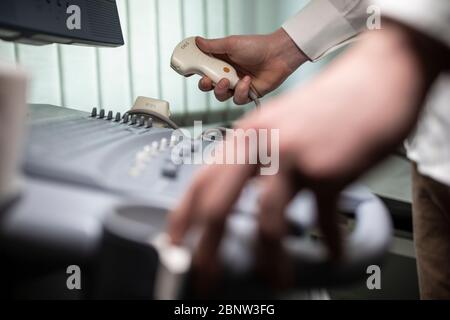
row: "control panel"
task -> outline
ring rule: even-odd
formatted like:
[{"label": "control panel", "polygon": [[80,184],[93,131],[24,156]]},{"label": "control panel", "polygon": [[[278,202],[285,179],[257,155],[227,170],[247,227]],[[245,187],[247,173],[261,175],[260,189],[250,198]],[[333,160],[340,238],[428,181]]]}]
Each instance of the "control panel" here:
[{"label": "control panel", "polygon": [[[154,125],[152,114],[128,112],[124,114],[94,108],[90,114],[56,107],[43,106],[59,117],[32,117],[24,159],[26,182],[22,197],[3,215],[0,226],[0,246],[12,256],[23,255],[30,259],[35,255],[37,261],[42,261],[42,255],[57,252],[49,256],[72,263],[100,261],[99,282],[101,297],[126,297],[151,298],[158,286],[154,282],[161,257],[165,256],[152,241],[164,233],[167,215],[189,188],[196,170],[202,166],[192,161],[211,141],[203,138],[197,139],[180,138],[173,129]],[[317,227],[315,195],[307,191],[300,192],[286,208],[286,218],[293,231],[283,242],[284,249],[294,258],[296,274],[296,287],[323,287],[333,284],[346,283],[360,278],[368,264],[379,263],[388,248],[391,234],[391,224],[387,210],[380,201],[365,188],[353,185],[340,195],[339,210],[352,213],[356,222],[345,242],[346,260],[337,266],[330,261],[324,244],[312,237],[310,231]],[[254,244],[257,238],[258,184],[251,180],[244,188],[230,215],[220,250],[228,283],[237,287],[242,286],[241,277],[253,274],[254,256]],[[189,271],[187,267],[180,275],[161,278],[176,279],[177,288]],[[133,288],[131,284],[148,278],[149,284],[142,287]],[[124,273],[123,279],[116,283],[116,273]],[[252,288],[260,288],[257,280]],[[137,266],[142,270],[136,273]]]},{"label": "control panel", "polygon": [[[61,182],[72,183],[127,195],[147,197],[150,191],[170,195],[177,191],[178,187],[167,181],[176,179],[183,174],[180,169],[180,161],[172,161],[172,156],[185,157],[198,150],[196,143],[189,141],[177,141],[172,129],[154,126],[155,122],[152,117],[127,113],[116,113],[102,109],[93,108],[91,114],[83,114],[73,115],[63,118],[38,121],[31,124],[28,145],[24,159],[26,173],[32,177],[48,178]],[[194,166],[184,166],[186,171],[195,170]]]}]

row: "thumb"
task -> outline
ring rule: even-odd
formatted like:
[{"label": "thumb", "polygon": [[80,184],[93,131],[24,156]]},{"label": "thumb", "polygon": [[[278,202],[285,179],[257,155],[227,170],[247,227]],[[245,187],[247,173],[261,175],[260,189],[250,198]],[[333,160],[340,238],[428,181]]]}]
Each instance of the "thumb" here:
[{"label": "thumb", "polygon": [[224,54],[228,53],[229,47],[229,42],[228,38],[212,39],[205,39],[201,37],[196,37],[196,43],[200,50],[201,50],[206,53],[215,54]]}]

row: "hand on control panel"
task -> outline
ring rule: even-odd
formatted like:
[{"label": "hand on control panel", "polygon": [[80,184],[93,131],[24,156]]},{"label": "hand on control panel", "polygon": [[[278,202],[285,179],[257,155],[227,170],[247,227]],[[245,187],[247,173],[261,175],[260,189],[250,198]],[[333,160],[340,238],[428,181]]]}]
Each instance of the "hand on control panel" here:
[{"label": "hand on control panel", "polygon": [[[352,182],[401,143],[416,122],[428,83],[424,79],[423,70],[404,33],[396,29],[368,34],[365,40],[355,46],[309,84],[273,100],[260,110],[252,112],[236,124],[239,129],[279,129],[279,172],[275,175],[258,177],[261,189],[258,217],[259,225],[259,238],[257,254],[261,273],[268,278],[269,283],[280,285],[292,283],[286,280],[290,274],[289,260],[283,250],[282,241],[288,231],[284,211],[300,189],[312,190],[316,196],[318,223],[329,249],[330,256],[338,259],[342,258],[342,246],[336,211],[338,195],[344,187]],[[207,165],[199,173],[187,194],[172,215],[169,231],[174,243],[180,243],[188,229],[194,224],[202,226],[203,234],[194,259],[194,264],[199,270],[198,284],[201,290],[208,291],[220,275],[220,264],[217,251],[222,239],[226,223],[235,203],[248,180],[255,175],[259,166],[252,164]],[[268,143],[267,148],[272,155],[274,151]]]}]

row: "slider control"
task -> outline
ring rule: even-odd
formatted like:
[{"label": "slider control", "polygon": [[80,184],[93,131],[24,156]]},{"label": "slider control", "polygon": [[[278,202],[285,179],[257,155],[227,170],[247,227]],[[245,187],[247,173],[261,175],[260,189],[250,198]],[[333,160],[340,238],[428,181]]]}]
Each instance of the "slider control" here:
[{"label": "slider control", "polygon": [[120,122],[121,118],[121,116],[120,112],[117,112],[115,118],[114,122],[115,121],[116,122]]},{"label": "slider control", "polygon": [[125,115],[124,113],[123,119],[123,123],[125,123],[125,124],[129,122],[129,115],[127,112]]},{"label": "slider control", "polygon": [[99,115],[99,119],[103,119],[105,116],[105,110],[103,109],[101,109]]},{"label": "slider control", "polygon": [[97,115],[97,109],[98,108],[94,107],[91,112],[91,117],[96,117]]},{"label": "slider control", "polygon": [[137,121],[137,116],[136,115],[132,115],[131,120],[131,125],[136,125]]},{"label": "slider control", "polygon": [[107,115],[107,120],[112,120],[113,118],[113,112],[111,111],[109,111]]}]

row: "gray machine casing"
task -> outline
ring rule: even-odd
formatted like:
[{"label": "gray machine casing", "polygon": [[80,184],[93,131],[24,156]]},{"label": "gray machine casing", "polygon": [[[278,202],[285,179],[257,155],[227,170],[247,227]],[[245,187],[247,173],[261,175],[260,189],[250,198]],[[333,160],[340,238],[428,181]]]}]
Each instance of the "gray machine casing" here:
[{"label": "gray machine casing", "polygon": [[[183,142],[155,154],[138,176],[129,174],[137,154],[147,146],[169,140],[174,130],[162,128],[151,128],[119,122],[113,119],[93,117],[86,113],[47,105],[34,105],[31,109],[31,120],[24,160],[25,181],[22,196],[2,214],[0,228],[2,252],[15,261],[26,261],[32,265],[50,265],[64,278],[65,267],[73,264],[83,266],[91,274],[82,298],[102,297],[115,298],[121,297],[152,298],[151,285],[154,276],[157,253],[147,248],[146,237],[137,240],[132,230],[118,238],[114,235],[105,234],[105,221],[121,206],[138,206],[146,208],[160,208],[167,212],[174,207],[188,187],[198,166],[186,164],[175,166],[171,160],[173,152],[183,157],[192,152],[196,153],[203,142]],[[362,220],[361,227],[355,229],[355,237],[350,238],[349,247],[358,266],[381,259],[388,246],[390,237],[390,221],[384,208],[365,188],[353,187],[344,192],[341,206],[349,211],[358,209],[359,203],[369,203],[376,209],[362,208],[362,216],[373,217]],[[225,242],[224,249],[234,269],[245,269],[251,262],[251,255],[243,250],[247,239],[252,230],[253,213],[257,211],[257,190],[250,184],[243,191],[234,209],[229,225],[235,235]],[[312,286],[351,281],[365,275],[352,265],[335,268],[327,264],[317,264],[324,256],[324,249],[314,245],[306,249],[305,261],[311,258],[311,264],[304,264],[300,258],[298,267],[306,272],[315,272],[330,275],[322,279],[302,278],[306,286]],[[306,230],[315,225],[315,199],[309,192],[302,192],[296,197],[287,210],[288,220]],[[144,229],[151,233],[163,231],[164,221],[158,223],[157,230],[144,215],[141,222]],[[117,273],[123,274],[121,285],[111,287],[110,278],[117,278],[113,271],[117,264]],[[66,290],[64,281],[56,285],[55,293]],[[378,220],[379,228],[374,232],[369,219]],[[120,251],[126,256],[135,251],[136,255],[126,258],[117,256]],[[142,285],[142,280],[149,276],[148,285]],[[138,291],[132,291],[130,283],[134,283]],[[235,242],[232,238],[242,238],[244,242]],[[139,265],[143,268],[140,273],[135,270]],[[360,242],[366,235],[369,241]],[[302,249],[302,243],[293,247]]]}]

